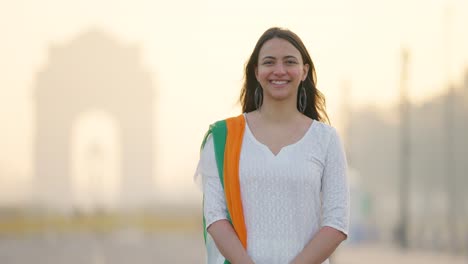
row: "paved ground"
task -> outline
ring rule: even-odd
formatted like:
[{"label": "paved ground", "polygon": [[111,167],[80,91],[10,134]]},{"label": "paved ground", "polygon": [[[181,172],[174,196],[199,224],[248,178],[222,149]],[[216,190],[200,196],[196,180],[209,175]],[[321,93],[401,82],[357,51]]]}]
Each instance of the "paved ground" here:
[{"label": "paved ground", "polygon": [[31,263],[40,264],[125,264],[168,263],[204,263],[203,237],[198,234],[167,233],[149,234],[143,234],[132,231],[122,231],[122,232],[106,236],[99,236],[90,234],[58,235],[51,234],[39,237],[17,238],[0,238],[0,264],[27,264]]},{"label": "paved ground", "polygon": [[333,261],[332,264],[468,264],[468,256],[463,256],[461,255],[455,256],[444,253],[440,253],[428,251],[402,251],[396,248],[390,246],[380,245],[347,245],[339,248]]},{"label": "paved ground", "polygon": [[[97,235],[88,233],[55,235],[51,233],[47,235],[23,237],[0,237],[0,264],[27,264],[31,263],[40,264],[105,264],[110,263],[114,264],[179,263],[204,263],[204,249],[201,234],[193,232],[161,232],[146,234],[138,231],[126,230],[107,235]],[[468,256],[450,256],[429,252],[403,252],[388,246],[378,245],[367,246],[361,245],[345,245],[340,248],[332,262],[334,264],[410,264],[468,264]]]}]

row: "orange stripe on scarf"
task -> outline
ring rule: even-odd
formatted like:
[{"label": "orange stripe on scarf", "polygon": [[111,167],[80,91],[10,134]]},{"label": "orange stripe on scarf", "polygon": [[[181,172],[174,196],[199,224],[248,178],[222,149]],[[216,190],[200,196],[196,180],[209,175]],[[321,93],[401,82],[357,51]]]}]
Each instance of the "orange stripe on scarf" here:
[{"label": "orange stripe on scarf", "polygon": [[236,232],[238,237],[245,249],[247,248],[247,235],[243,211],[240,188],[239,177],[239,167],[240,155],[245,125],[245,120],[243,115],[240,116],[226,119],[227,131],[226,146],[224,160],[224,187],[227,207],[230,213],[233,226]]}]

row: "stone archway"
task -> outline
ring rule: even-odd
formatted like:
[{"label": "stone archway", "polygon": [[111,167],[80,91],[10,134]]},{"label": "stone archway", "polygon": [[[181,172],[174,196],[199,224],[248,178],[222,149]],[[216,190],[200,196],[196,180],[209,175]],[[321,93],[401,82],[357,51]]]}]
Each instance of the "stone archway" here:
[{"label": "stone archway", "polygon": [[120,205],[126,208],[142,207],[150,202],[154,186],[153,182],[154,140],[154,94],[150,74],[144,70],[138,47],[120,44],[110,36],[100,31],[94,30],[85,33],[63,45],[54,46],[49,49],[48,62],[38,74],[35,90],[35,150],[34,154],[35,164],[35,188],[37,192],[37,203],[42,207],[64,210],[71,208],[72,201],[71,192],[71,178],[70,141],[73,124],[79,114],[90,109],[98,109],[107,113],[117,120],[121,143],[121,159],[119,163],[121,179]]}]

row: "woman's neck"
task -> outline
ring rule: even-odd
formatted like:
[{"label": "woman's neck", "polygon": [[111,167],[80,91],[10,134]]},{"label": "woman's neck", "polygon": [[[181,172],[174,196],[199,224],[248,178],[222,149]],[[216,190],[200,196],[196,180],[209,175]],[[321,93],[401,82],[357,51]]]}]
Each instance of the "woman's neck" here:
[{"label": "woman's neck", "polygon": [[273,123],[288,123],[302,117],[302,113],[298,111],[294,104],[294,108],[291,104],[286,104],[286,102],[269,102],[262,105],[258,110],[258,115],[264,122]]}]

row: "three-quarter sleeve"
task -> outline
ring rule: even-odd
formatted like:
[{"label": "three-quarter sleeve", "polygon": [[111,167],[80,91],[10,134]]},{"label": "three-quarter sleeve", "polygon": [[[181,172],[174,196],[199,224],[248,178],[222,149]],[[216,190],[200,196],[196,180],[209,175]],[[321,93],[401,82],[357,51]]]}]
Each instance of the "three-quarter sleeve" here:
[{"label": "three-quarter sleeve", "polygon": [[347,180],[347,164],[344,149],[337,133],[335,129],[332,129],[327,148],[325,162],[325,166],[322,178],[322,226],[328,226],[343,232],[347,237],[349,226],[350,200],[349,188]]},{"label": "three-quarter sleeve", "polygon": [[227,219],[227,211],[224,192],[219,177],[215,155],[213,139],[211,135],[209,135],[203,149],[202,150],[199,165],[197,171],[201,176],[204,196],[203,200],[204,206],[203,211],[207,228],[213,223],[219,220]]}]

